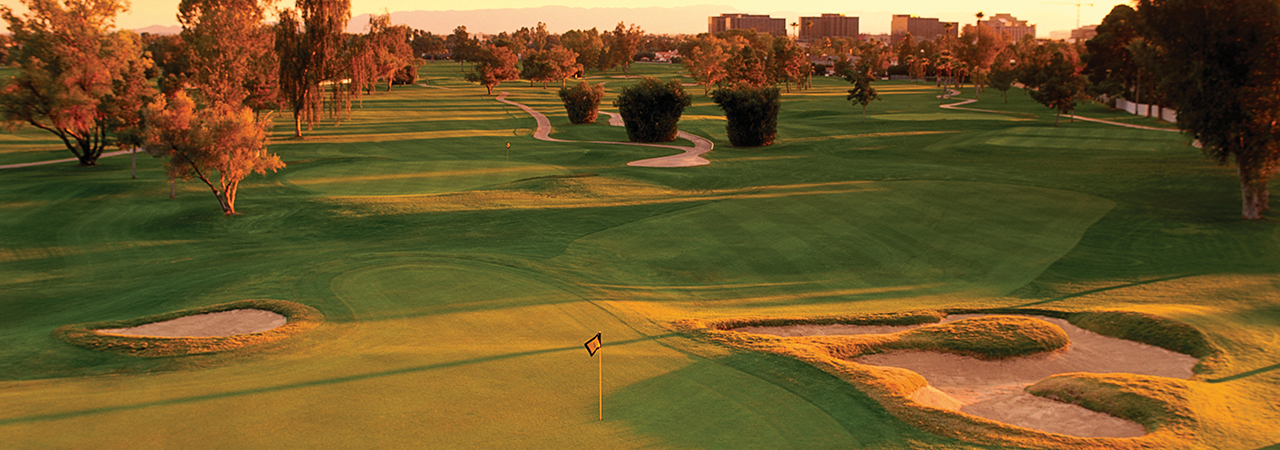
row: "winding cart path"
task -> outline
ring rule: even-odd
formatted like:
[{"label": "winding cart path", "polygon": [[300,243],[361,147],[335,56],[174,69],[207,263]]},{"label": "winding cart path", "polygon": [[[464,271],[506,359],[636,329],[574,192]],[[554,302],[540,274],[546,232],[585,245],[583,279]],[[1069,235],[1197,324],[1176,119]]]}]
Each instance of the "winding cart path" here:
[{"label": "winding cart path", "polygon": [[[552,138],[549,135],[552,129],[549,119],[543,114],[526,105],[505,99],[509,92],[502,92],[496,99],[501,102],[516,106],[533,116],[537,123],[537,129],[534,134],[535,139],[551,142],[577,142],[597,144],[629,145],[673,149],[683,151],[683,153],[669,156],[646,159],[629,162],[628,166],[647,167],[690,167],[710,164],[710,161],[700,156],[712,150],[714,145],[710,140],[680,130],[677,136],[690,141],[694,144],[693,148],[673,145],[625,142],[615,141],[571,141]],[[615,126],[623,126],[623,120],[618,113],[602,112],[610,117],[609,124]]]}]

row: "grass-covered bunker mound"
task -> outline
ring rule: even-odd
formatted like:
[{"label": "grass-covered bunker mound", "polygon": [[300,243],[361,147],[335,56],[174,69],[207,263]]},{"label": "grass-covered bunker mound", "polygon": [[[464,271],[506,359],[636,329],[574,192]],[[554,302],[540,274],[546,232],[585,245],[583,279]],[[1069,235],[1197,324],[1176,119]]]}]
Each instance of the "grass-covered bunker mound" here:
[{"label": "grass-covered bunker mound", "polygon": [[[1195,356],[1205,361],[1219,354],[1198,329],[1183,323],[1153,315],[1124,311],[1092,311],[1086,312],[954,309],[808,318],[741,318],[712,321],[682,321],[689,331],[739,348],[785,355],[807,362],[849,382],[874,399],[900,419],[934,433],[985,444],[1055,448],[1133,448],[1177,446],[1195,426],[1195,415],[1187,394],[1187,380],[1142,375],[1077,373],[1051,376],[1027,388],[1027,393],[1077,405],[1140,424],[1149,433],[1141,437],[1120,439],[1074,437],[1018,427],[961,413],[927,406],[916,401],[912,395],[929,384],[921,375],[906,369],[860,364],[852,360],[862,356],[901,350],[936,351],[989,359],[1015,358],[1068,348],[1071,342],[1063,328],[1042,319],[1005,314],[1034,314],[1065,320],[1084,329],[1113,338],[1128,339]],[[785,337],[734,331],[746,327],[779,327],[812,325],[923,325],[916,328],[883,334],[800,336]],[[949,314],[1000,313],[935,324]]]},{"label": "grass-covered bunker mound", "polygon": [[[167,313],[124,320],[75,324],[59,327],[53,333],[55,337],[77,346],[93,350],[144,357],[159,357],[188,355],[221,352],[279,340],[313,329],[323,320],[323,316],[318,310],[299,303],[277,300],[250,299]],[[263,332],[226,336],[202,337],[169,337],[131,336],[103,333],[98,330],[127,328],[190,316],[223,312],[243,309],[255,309],[273,312],[286,317],[286,324]]]},{"label": "grass-covered bunker mound", "polygon": [[1060,327],[1036,318],[1013,316],[986,316],[965,319],[954,322],[931,325],[903,332],[897,340],[885,346],[889,348],[948,352],[984,359],[993,359],[1031,355],[1064,348],[1069,344],[1068,336]]}]

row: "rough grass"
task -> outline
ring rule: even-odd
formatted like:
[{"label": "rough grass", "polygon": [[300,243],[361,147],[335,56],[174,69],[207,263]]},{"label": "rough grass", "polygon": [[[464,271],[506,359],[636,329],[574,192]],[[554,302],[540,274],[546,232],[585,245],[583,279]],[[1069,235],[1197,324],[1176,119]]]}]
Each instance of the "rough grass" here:
[{"label": "rough grass", "polygon": [[[323,321],[323,315],[316,309],[299,303],[277,300],[251,299],[125,320],[76,324],[59,327],[53,332],[54,336],[73,345],[92,350],[143,357],[164,357],[223,352],[284,339],[313,329]],[[125,336],[101,333],[97,329],[127,328],[189,316],[228,311],[240,309],[256,309],[274,312],[285,316],[287,323],[282,326],[262,332],[231,336],[203,337],[179,337],[173,338],[137,336]]]},{"label": "rough grass", "polygon": [[1036,318],[1013,316],[986,316],[927,326],[903,332],[901,338],[889,346],[893,348],[938,351],[975,357],[981,359],[998,359],[1036,354],[1061,349],[1069,345],[1069,338],[1060,327]]},{"label": "rough grass", "polygon": [[1129,311],[1091,311],[1072,314],[1068,318],[1069,322],[1082,328],[1109,336],[1140,342],[1203,359],[1214,355],[1218,352],[1205,338],[1199,330],[1188,324],[1151,314]]}]

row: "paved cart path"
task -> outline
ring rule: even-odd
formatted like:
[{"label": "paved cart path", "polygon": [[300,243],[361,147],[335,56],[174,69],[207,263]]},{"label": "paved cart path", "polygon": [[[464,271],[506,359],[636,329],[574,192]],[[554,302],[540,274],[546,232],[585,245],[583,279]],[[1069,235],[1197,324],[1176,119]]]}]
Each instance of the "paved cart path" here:
[{"label": "paved cart path", "polygon": [[[598,144],[630,145],[680,150],[684,153],[663,157],[646,159],[629,162],[628,166],[649,167],[688,167],[706,165],[711,162],[699,156],[714,149],[714,144],[708,139],[682,131],[678,131],[678,137],[691,141],[695,147],[688,147],[672,145],[610,141],[571,141],[552,138],[549,135],[552,129],[549,118],[526,105],[505,99],[509,92],[502,92],[496,99],[501,102],[517,106],[535,118],[537,125],[537,129],[534,134],[535,139],[551,142],[578,142]],[[609,124],[615,126],[623,126],[622,117],[618,113],[602,112],[610,117]]]},{"label": "paved cart path", "polygon": [[[1173,132],[1181,132],[1177,129],[1162,128],[1131,124],[1091,118],[1074,115],[1064,115],[1063,117],[1076,119],[1080,120],[1130,128],[1156,131]],[[961,107],[979,101],[976,99],[968,99],[957,103],[940,105],[941,108],[946,109],[970,111],[1005,114],[1009,112],[972,108]],[[949,90],[950,96],[960,95],[960,92],[956,90]]]}]

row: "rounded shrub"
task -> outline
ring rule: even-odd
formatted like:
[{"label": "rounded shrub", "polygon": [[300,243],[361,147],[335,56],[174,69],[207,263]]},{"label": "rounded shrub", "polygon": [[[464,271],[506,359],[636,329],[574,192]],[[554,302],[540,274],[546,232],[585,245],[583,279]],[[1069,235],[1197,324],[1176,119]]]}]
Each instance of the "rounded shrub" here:
[{"label": "rounded shrub", "polygon": [[731,145],[735,147],[755,147],[771,145],[776,137],[777,118],[780,107],[780,90],[775,87],[752,88],[743,87],[734,89],[719,89],[714,92],[713,100],[725,113],[727,121],[726,129]]},{"label": "rounded shrub", "polygon": [[685,108],[691,105],[691,98],[683,89],[679,82],[675,80],[665,83],[647,76],[640,83],[623,89],[613,104],[619,108],[629,140],[633,142],[668,142],[676,139],[678,130],[678,121]]},{"label": "rounded shrub", "polygon": [[562,87],[558,93],[563,102],[572,124],[580,124],[594,123],[598,116],[599,104],[604,93],[604,88],[603,84],[592,85],[584,81],[572,87]]}]

